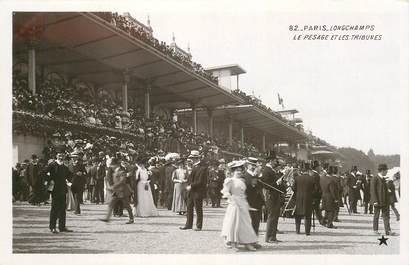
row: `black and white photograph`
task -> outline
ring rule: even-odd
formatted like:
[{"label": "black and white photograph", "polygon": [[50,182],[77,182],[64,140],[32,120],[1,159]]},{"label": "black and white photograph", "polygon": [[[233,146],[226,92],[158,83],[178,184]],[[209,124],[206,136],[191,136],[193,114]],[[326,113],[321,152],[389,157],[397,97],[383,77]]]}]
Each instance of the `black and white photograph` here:
[{"label": "black and white photograph", "polygon": [[2,231],[4,235],[0,264],[78,264],[93,262],[100,264],[239,264],[255,263],[298,264],[408,264],[408,218],[409,82],[408,1],[319,1],[309,4],[297,1],[173,1],[76,1],[51,4],[47,1],[0,1],[3,35],[2,42],[1,140],[4,174],[1,187]]}]

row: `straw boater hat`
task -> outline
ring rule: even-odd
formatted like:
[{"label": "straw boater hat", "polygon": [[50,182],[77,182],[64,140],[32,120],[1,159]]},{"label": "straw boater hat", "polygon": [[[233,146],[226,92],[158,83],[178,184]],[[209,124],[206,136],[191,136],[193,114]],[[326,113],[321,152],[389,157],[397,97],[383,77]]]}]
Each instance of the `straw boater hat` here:
[{"label": "straw boater hat", "polygon": [[199,151],[195,150],[193,150],[189,153],[191,154],[187,157],[192,158],[200,158],[200,154]]},{"label": "straw boater hat", "polygon": [[252,157],[248,157],[246,161],[246,162],[250,164],[257,165],[257,164],[259,160],[256,158]]},{"label": "straw boater hat", "polygon": [[231,165],[230,164],[230,168],[234,170],[235,169],[239,167],[241,167],[245,165],[246,161],[242,160],[237,160],[239,161],[233,161]]}]

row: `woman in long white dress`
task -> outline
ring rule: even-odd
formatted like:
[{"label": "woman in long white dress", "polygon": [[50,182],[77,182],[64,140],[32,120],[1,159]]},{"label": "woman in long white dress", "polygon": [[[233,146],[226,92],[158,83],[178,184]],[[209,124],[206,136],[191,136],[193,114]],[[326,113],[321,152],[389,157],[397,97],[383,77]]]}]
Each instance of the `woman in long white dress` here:
[{"label": "woman in long white dress", "polygon": [[252,226],[249,211],[249,206],[245,196],[246,185],[243,176],[245,161],[234,161],[230,167],[233,171],[231,177],[225,179],[222,191],[223,197],[227,198],[228,204],[224,218],[221,235],[224,239],[225,246],[228,248],[237,247],[239,244],[244,245],[247,250],[254,251],[256,250],[257,242],[258,238]]},{"label": "woman in long white dress", "polygon": [[187,171],[184,167],[183,160],[178,160],[176,163],[178,167],[177,169],[173,171],[172,176],[172,180],[174,183],[174,189],[172,205],[172,212],[176,212],[180,215],[186,213],[187,209],[186,201],[185,196],[185,192],[187,180]]},{"label": "woman in long white dress", "polygon": [[137,205],[135,208],[135,216],[141,217],[158,216],[158,212],[156,207],[155,207],[153,198],[150,186],[150,182],[148,172],[144,164],[140,164],[136,172],[136,178],[139,179],[137,186]]}]

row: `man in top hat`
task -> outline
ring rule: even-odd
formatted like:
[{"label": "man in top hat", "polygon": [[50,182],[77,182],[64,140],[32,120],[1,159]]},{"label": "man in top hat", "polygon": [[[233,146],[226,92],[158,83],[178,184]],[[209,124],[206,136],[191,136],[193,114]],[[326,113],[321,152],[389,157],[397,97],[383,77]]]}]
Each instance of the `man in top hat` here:
[{"label": "man in top hat", "polygon": [[70,181],[72,178],[72,173],[64,163],[63,164],[64,154],[61,150],[57,150],[56,160],[49,164],[45,170],[46,181],[50,184],[48,189],[51,193],[52,201],[51,205],[50,218],[49,228],[52,233],[59,233],[56,229],[56,224],[57,218],[59,221],[59,232],[71,232],[73,231],[66,228],[66,193],[68,192],[67,185],[67,181]]},{"label": "man in top hat", "polygon": [[72,184],[71,188],[74,198],[74,214],[79,215],[81,214],[80,205],[85,187],[86,182],[87,178],[87,173],[85,167],[82,162],[82,158],[80,157],[78,153],[72,153],[71,156],[73,160],[73,171]]},{"label": "man in top hat", "polygon": [[365,178],[364,178],[362,183],[363,193],[364,211],[365,214],[367,214],[369,208],[369,213],[372,214],[373,214],[373,206],[374,205],[370,204],[370,189],[372,177],[371,171],[370,170],[366,170]]},{"label": "man in top hat", "polygon": [[322,170],[321,163],[320,165],[319,161],[315,160],[316,161],[313,161],[312,165],[310,165],[311,169],[310,169],[312,173],[314,182],[313,195],[313,200],[312,205],[313,209],[313,213],[321,225],[324,225],[322,214],[320,207],[321,200],[322,196],[322,193],[320,184],[321,174],[324,174],[324,170]]},{"label": "man in top hat", "polygon": [[336,186],[336,193],[337,201],[335,209],[335,214],[333,222],[340,222],[339,218],[338,220],[339,212],[339,208],[342,207],[343,207],[343,203],[342,199],[343,195],[343,189],[341,181],[343,181],[342,180],[339,174],[339,170],[337,166],[333,166],[333,173],[331,177],[332,181],[333,181],[335,186]]},{"label": "man in top hat", "polygon": [[188,177],[187,186],[186,188],[187,192],[187,218],[186,223],[184,227],[180,227],[181,230],[192,229],[193,225],[193,209],[195,208],[197,216],[195,232],[202,230],[203,222],[203,200],[206,195],[206,186],[207,182],[208,168],[204,165],[200,163],[200,156],[199,151],[192,150],[189,156],[193,163],[192,170]]},{"label": "man in top hat", "polygon": [[250,208],[249,209],[252,225],[255,232],[258,236],[260,223],[262,215],[262,206],[264,205],[264,201],[262,189],[262,185],[258,181],[259,174],[258,165],[258,158],[249,157],[246,162],[247,162],[247,169],[244,174],[244,178],[246,182],[246,194],[248,203]]},{"label": "man in top hat", "polygon": [[293,188],[295,195],[296,204],[294,213],[296,228],[296,233],[300,234],[301,219],[304,217],[305,221],[304,223],[305,229],[305,233],[307,236],[310,235],[311,227],[311,220],[313,209],[314,190],[316,185],[315,176],[314,172],[312,171],[310,163],[305,163],[301,172],[295,176],[294,181]]},{"label": "man in top hat", "polygon": [[329,228],[337,228],[333,224],[335,217],[335,212],[338,205],[338,193],[336,180],[332,179],[332,175],[336,174],[334,166],[329,166],[327,174],[323,175],[321,178],[320,183],[322,194],[322,207],[325,211],[324,224]]},{"label": "man in top hat", "polygon": [[276,168],[279,164],[275,163],[276,157],[274,153],[268,151],[266,158],[267,163],[263,169],[260,180],[262,181],[263,186],[267,191],[265,195],[265,201],[267,216],[267,220],[265,241],[269,243],[275,243],[279,242],[276,236],[277,235],[278,221],[280,213],[281,204],[281,200],[280,196],[283,192],[280,192],[281,185],[280,172]]},{"label": "man in top hat", "polygon": [[378,226],[380,213],[382,210],[383,221],[386,235],[395,235],[395,233],[391,232],[389,214],[390,208],[389,196],[387,182],[387,176],[388,168],[386,164],[379,164],[378,169],[378,175],[374,176],[371,182],[371,203],[374,207],[373,228],[375,234],[379,234],[378,230]]},{"label": "man in top hat", "polygon": [[357,166],[353,166],[353,167],[350,173],[348,174],[346,182],[348,189],[348,195],[350,207],[352,212],[354,213],[358,213],[357,208],[357,204],[360,197],[360,187],[357,174],[358,170]]},{"label": "man in top hat", "polygon": [[32,154],[32,160],[27,166],[27,179],[28,183],[31,187],[31,192],[30,196],[29,201],[30,204],[39,205],[43,200],[44,202],[44,188],[42,176],[42,168],[39,163],[38,158],[36,154]]},{"label": "man in top hat", "polygon": [[107,169],[106,165],[106,161],[104,152],[100,151],[98,155],[97,170],[95,182],[94,200],[98,205],[99,203],[104,204],[104,187],[106,175],[106,169]]}]

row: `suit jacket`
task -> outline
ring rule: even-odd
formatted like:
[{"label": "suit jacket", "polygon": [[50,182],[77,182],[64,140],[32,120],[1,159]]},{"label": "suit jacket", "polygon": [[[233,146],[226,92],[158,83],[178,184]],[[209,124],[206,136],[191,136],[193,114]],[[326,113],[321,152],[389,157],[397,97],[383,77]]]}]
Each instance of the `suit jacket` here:
[{"label": "suit jacket", "polygon": [[199,163],[193,167],[192,171],[188,177],[187,185],[191,185],[191,189],[188,193],[188,196],[198,196],[203,199],[206,195],[206,188],[208,172],[208,168],[205,166]]},{"label": "suit jacket", "polygon": [[42,177],[42,169],[41,165],[37,163],[35,166],[32,162],[28,166],[26,171],[27,175],[27,180],[29,185],[33,187],[41,186],[43,184]]},{"label": "suit jacket", "polygon": [[389,196],[387,184],[385,179],[380,177],[378,176],[380,175],[375,175],[377,176],[374,176],[371,182],[371,204],[378,203],[379,208],[380,207],[384,207],[389,205]]},{"label": "suit jacket", "polygon": [[72,177],[72,173],[65,164],[60,165],[54,161],[48,165],[45,171],[46,176],[45,178],[48,182],[53,181],[54,181],[54,187],[52,191],[51,192],[52,195],[64,195],[68,192],[67,185],[67,181],[71,181]]},{"label": "suit jacket", "polygon": [[313,172],[313,179],[314,183],[313,190],[313,200],[316,201],[320,201],[322,196],[322,192],[320,183],[321,179],[321,178],[318,172],[314,171]]},{"label": "suit jacket", "polygon": [[96,184],[96,182],[98,171],[98,167],[96,166],[91,166],[91,167],[88,174],[88,185],[92,186]]},{"label": "suit jacket", "polygon": [[327,211],[335,211],[337,206],[336,201],[338,200],[337,191],[337,187],[336,180],[334,180],[331,176],[327,175],[322,177],[320,182],[322,193],[322,208]]},{"label": "suit jacket", "polygon": [[307,172],[303,172],[295,176],[293,189],[295,193],[296,205],[295,215],[306,216],[311,216],[312,212],[312,206],[314,195],[314,191],[316,182],[315,180],[315,176],[310,176]]},{"label": "suit jacket", "polygon": [[97,169],[96,180],[98,184],[103,185],[106,175],[106,169],[107,171],[105,160],[103,160],[98,164]]},{"label": "suit jacket", "polygon": [[264,199],[262,189],[262,185],[259,183],[253,186],[251,183],[247,182],[246,183],[246,192],[247,200],[249,204],[250,207],[253,208],[260,210],[261,210],[263,205],[264,205]]},{"label": "suit jacket", "polygon": [[[262,172],[261,179],[264,182],[277,189],[282,190],[282,187],[281,187],[276,183],[280,176],[279,175],[275,170],[268,166],[265,166]],[[274,203],[281,203],[280,193],[277,191],[265,185],[263,185],[264,188],[268,190],[268,192],[266,196],[266,200],[270,200]]]},{"label": "suit jacket", "polygon": [[73,192],[82,192],[84,191],[87,178],[87,173],[85,167],[82,163],[79,163],[73,166],[72,184],[71,188]]},{"label": "suit jacket", "polygon": [[388,179],[387,184],[389,195],[389,204],[396,203],[397,201],[396,193],[395,190],[395,186],[393,180],[389,180]]},{"label": "suit jacket", "polygon": [[112,188],[113,196],[115,196],[119,198],[125,198],[130,196],[131,194],[131,190],[128,184],[127,183],[127,177],[125,169],[121,167],[118,167],[113,170],[112,174],[113,184],[111,188]]}]

